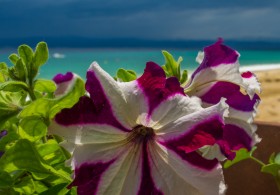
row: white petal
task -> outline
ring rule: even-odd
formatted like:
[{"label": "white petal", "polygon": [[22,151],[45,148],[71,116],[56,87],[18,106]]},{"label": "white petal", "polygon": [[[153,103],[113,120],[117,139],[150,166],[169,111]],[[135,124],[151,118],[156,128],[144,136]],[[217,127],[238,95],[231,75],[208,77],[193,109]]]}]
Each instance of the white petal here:
[{"label": "white petal", "polygon": [[106,143],[104,144],[90,144],[76,145],[72,155],[72,163],[76,166],[74,167],[79,166],[84,163],[102,162],[106,162],[111,160],[113,159],[117,159],[121,156],[126,154],[127,150],[128,149],[124,148],[122,143]]},{"label": "white petal", "polygon": [[94,61],[90,67],[89,71],[94,71],[97,78],[101,84],[104,92],[107,98],[110,102],[114,116],[123,124],[128,128],[128,129],[135,126],[139,124],[147,125],[148,109],[149,109],[148,105],[148,101],[143,92],[139,87],[137,81],[125,82],[117,82]]},{"label": "white petal", "polygon": [[120,131],[112,126],[106,125],[100,125],[96,124],[92,125],[90,124],[84,125],[80,125],[66,126],[60,125],[53,121],[49,127],[48,133],[50,134],[54,134],[58,135],[62,137],[69,142],[71,142],[77,144],[103,143],[107,143],[118,142],[122,141],[126,139],[126,133],[122,131]]},{"label": "white petal", "polygon": [[125,117],[127,114],[127,120],[132,127],[136,126],[138,124],[147,125],[148,109],[148,101],[143,93],[143,91],[139,88],[137,82],[134,81],[130,82],[118,83],[121,89],[126,100],[125,111],[123,107],[124,113]]},{"label": "white petal", "polygon": [[[164,189],[165,194],[191,194],[189,195],[196,194],[215,195],[220,194],[224,194],[224,189],[220,189],[220,186],[224,186],[223,181],[222,169],[220,165],[210,171],[203,170],[195,167],[182,159],[177,154],[170,150],[158,144],[157,147],[153,147],[153,151],[151,154],[154,161],[153,174],[154,180],[158,186],[162,184],[163,185],[167,185],[168,187]],[[162,178],[165,184],[161,183]]]},{"label": "white petal", "polygon": [[141,170],[140,166],[141,160],[141,148],[131,146],[133,147],[128,150],[127,155],[123,155],[119,161],[115,163],[115,167],[113,166],[107,171],[105,173],[102,179],[102,184],[101,184],[99,189],[98,194],[110,195],[114,195],[118,194],[122,195],[131,194],[137,194],[137,192],[139,188],[141,180]]},{"label": "white petal", "polygon": [[196,62],[200,64],[201,64],[204,58],[204,52],[200,51],[199,50],[197,57],[196,58]]},{"label": "white petal", "polygon": [[166,100],[161,103],[154,111],[151,116],[150,123],[149,121],[149,126],[156,130],[163,127],[167,124],[186,115],[192,114],[193,113],[204,109],[201,106],[201,102],[199,98],[195,97],[189,98],[191,97],[180,95],[182,94],[177,94],[175,95],[170,97]]},{"label": "white petal", "polygon": [[220,102],[220,103],[210,107],[193,113],[182,117],[174,121],[172,121],[168,124],[157,130],[156,135],[157,133],[157,139],[160,140],[165,140],[165,141],[174,139],[175,138],[186,133],[191,129],[198,124],[208,120],[209,119],[214,116],[219,116],[222,120],[224,116],[228,114],[227,110],[229,106],[225,103],[225,99],[222,98]]},{"label": "white petal", "polygon": [[[56,97],[60,97],[65,95],[68,94],[69,90],[70,92],[72,88],[73,88],[76,83],[77,79],[81,79],[78,75],[69,72],[65,75],[69,74],[67,75],[72,75],[72,78],[69,80],[63,82],[57,83],[56,82],[57,87],[56,92],[55,90],[54,94]],[[63,78],[63,75],[59,75],[62,76]]]},{"label": "white petal", "polygon": [[202,154],[201,155],[205,158],[210,160],[217,159],[220,161],[223,161],[227,158],[221,153],[220,146],[217,144],[212,145],[214,146],[205,146],[199,149],[199,150]]}]

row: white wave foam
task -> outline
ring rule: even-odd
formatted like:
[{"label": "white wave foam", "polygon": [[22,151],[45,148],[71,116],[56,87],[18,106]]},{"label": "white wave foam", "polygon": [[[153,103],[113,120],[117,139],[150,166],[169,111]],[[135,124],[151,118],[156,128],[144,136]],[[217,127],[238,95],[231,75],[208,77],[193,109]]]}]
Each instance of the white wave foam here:
[{"label": "white wave foam", "polygon": [[252,71],[264,71],[269,70],[280,69],[280,64],[257,64],[259,65],[247,66],[241,66],[240,69],[241,72]]}]

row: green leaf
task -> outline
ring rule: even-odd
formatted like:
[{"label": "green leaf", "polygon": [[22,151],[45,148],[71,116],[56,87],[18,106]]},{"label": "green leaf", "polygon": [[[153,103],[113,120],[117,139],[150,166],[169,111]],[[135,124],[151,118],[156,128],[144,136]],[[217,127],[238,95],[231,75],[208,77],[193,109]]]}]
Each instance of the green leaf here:
[{"label": "green leaf", "polygon": [[0,65],[0,83],[7,81],[9,78],[9,70],[7,66],[4,62],[1,62]]},{"label": "green leaf", "polygon": [[162,51],[162,55],[163,54],[165,59],[165,63],[162,67],[167,77],[172,77],[172,76],[176,77],[179,81],[181,85],[185,85],[187,81],[188,77],[187,70],[184,70],[182,74],[181,73],[181,63],[183,60],[184,59],[180,56],[177,61],[174,58],[170,53],[166,51]]},{"label": "green leaf", "polygon": [[55,99],[50,99],[42,98],[38,99],[27,106],[25,108],[20,114],[20,118],[22,118],[30,116],[34,116],[34,115],[42,117],[46,119],[52,118],[59,112],[63,109],[66,108],[70,108],[75,104],[78,102],[79,98],[85,94],[85,92],[84,83],[82,79],[78,78],[74,81],[75,83],[72,87],[68,92],[68,93]]},{"label": "green leaf", "polygon": [[2,82],[6,82],[4,81],[8,80],[9,74],[9,69],[6,63],[4,62],[0,62],[0,83]]},{"label": "green leaf", "polygon": [[10,78],[17,81],[20,80],[17,76],[17,72],[15,68],[16,67],[12,67],[8,69],[8,74]]},{"label": "green leaf", "polygon": [[8,70],[8,66],[3,62],[1,62],[0,65],[0,83],[3,82],[7,81],[9,76]]},{"label": "green leaf", "polygon": [[35,82],[35,88],[34,86],[35,91],[38,91],[44,93],[52,93],[56,90],[56,86],[54,82],[50,80],[41,79],[37,79]]},{"label": "green leaf", "polygon": [[45,119],[47,119],[49,118],[49,114],[50,106],[51,108],[54,104],[54,101],[50,99],[40,98],[26,106],[21,112],[19,115],[20,118],[30,117],[34,116],[41,117]]},{"label": "green leaf", "polygon": [[36,147],[39,153],[48,164],[53,165],[60,163],[62,163],[67,159],[58,143],[54,140],[51,139],[46,142],[48,143],[41,144]]},{"label": "green leaf", "polygon": [[47,173],[43,173],[33,172],[31,173],[34,179],[37,180],[43,180],[50,176],[51,175]]},{"label": "green leaf", "polygon": [[29,117],[24,118],[20,121],[19,128],[19,134],[23,139],[27,139],[32,142],[34,142],[40,139],[47,134],[47,126],[41,118],[37,116],[31,116]]},{"label": "green leaf", "polygon": [[167,77],[170,77],[171,76],[168,71],[165,65],[162,66],[162,67]]},{"label": "green leaf", "polygon": [[224,165],[224,168],[227,168],[243,160],[248,159],[252,156],[253,152],[257,149],[257,147],[253,147],[251,151],[247,151],[249,150],[243,148],[237,151],[236,154],[235,158],[231,161],[232,160],[227,160]]},{"label": "green leaf", "polygon": [[19,136],[15,131],[8,131],[8,134],[1,138],[0,141],[0,151],[5,151],[9,143],[10,144],[11,144],[18,140]]},{"label": "green leaf", "polygon": [[134,71],[130,70],[126,70],[121,68],[121,70],[120,68],[117,72],[117,78],[118,78],[123,82],[127,82],[135,80],[137,77],[136,73]]},{"label": "green leaf", "polygon": [[22,98],[24,97],[22,92],[16,92],[14,93],[10,92],[0,91],[0,126],[4,124],[8,119],[16,115],[21,111],[22,107]]},{"label": "green leaf", "polygon": [[53,174],[57,176],[63,180],[67,182],[71,181],[70,174],[65,171],[60,169],[58,170],[55,169],[51,166],[47,164],[39,154],[33,144],[29,141],[25,139],[21,139],[12,147],[4,153],[0,160],[0,166],[4,171],[11,172],[18,170],[26,170],[30,172],[36,172],[40,173]]},{"label": "green leaf", "polygon": [[262,166],[262,167],[261,171],[265,173],[268,173],[276,177],[279,176],[280,166],[280,164],[274,163],[270,164],[269,164]]},{"label": "green leaf", "polygon": [[18,47],[18,53],[24,65],[29,66],[30,66],[31,62],[32,64],[33,56],[33,50],[27,45],[22,45]]},{"label": "green leaf", "polygon": [[7,81],[3,83],[0,83],[0,90],[15,92],[17,92],[21,90],[28,91],[28,87],[26,83],[21,81]]},{"label": "green leaf", "polygon": [[280,165],[280,153],[278,153],[275,158],[274,160],[275,162],[276,163]]},{"label": "green leaf", "polygon": [[166,51],[162,51],[163,56],[164,54],[165,62],[165,68],[168,73],[168,76],[174,76],[178,78],[180,80],[181,75],[180,74],[180,64],[182,61],[182,57],[179,57],[178,62],[174,59],[174,58],[170,53]]},{"label": "green leaf", "polygon": [[35,63],[36,67],[38,67],[46,63],[48,59],[49,55],[48,48],[47,44],[45,42],[41,42],[37,44],[34,56],[34,65]]},{"label": "green leaf", "polygon": [[48,187],[41,182],[39,181],[34,181],[35,189],[35,191],[41,195],[41,193],[49,189],[48,188]]},{"label": "green leaf", "polygon": [[271,163],[271,164],[275,162],[275,157],[276,155],[274,151],[270,156],[269,159],[269,163]]},{"label": "green leaf", "polygon": [[22,194],[30,195],[34,194],[35,190],[35,185],[33,180],[31,176],[25,176],[25,177],[21,179],[20,183],[19,183],[14,186],[14,190]]},{"label": "green leaf", "polygon": [[70,191],[71,192],[66,195],[77,195],[77,186],[73,187],[72,187]]},{"label": "green leaf", "polygon": [[18,170],[26,170],[32,172],[47,173],[51,173],[44,166],[39,155],[36,150],[32,144],[32,143],[27,140],[23,139],[21,139],[12,147],[4,153],[4,154],[1,158],[0,165],[3,169],[4,170],[8,172],[12,172]]},{"label": "green leaf", "polygon": [[64,195],[70,190],[66,188],[69,184],[67,183],[61,183],[57,185],[56,185],[41,193],[40,195],[48,195],[52,194],[59,195]]},{"label": "green leaf", "polygon": [[20,80],[25,82],[26,80],[26,73],[27,75],[26,70],[27,72],[26,67],[23,63],[22,60],[18,60],[16,63],[15,67],[15,71],[14,73],[16,77]]},{"label": "green leaf", "polygon": [[0,70],[0,83],[5,82],[7,79],[7,77],[3,74],[2,73]]},{"label": "green leaf", "polygon": [[0,70],[8,70],[8,67],[6,63],[2,62],[0,62]]},{"label": "green leaf", "polygon": [[0,194],[3,195],[20,195],[18,192],[14,191],[14,189],[10,187],[11,188],[0,188]]},{"label": "green leaf", "polygon": [[183,73],[182,73],[180,81],[181,85],[185,85],[188,79],[188,71],[187,70],[183,70]]},{"label": "green leaf", "polygon": [[80,78],[78,77],[75,82],[76,83],[72,86],[71,90],[67,91],[69,92],[63,96],[53,100],[54,102],[54,106],[51,107],[49,115],[51,119],[52,118],[59,112],[63,109],[66,108],[70,108],[74,106],[79,100],[81,96],[85,95],[85,86],[84,81]]},{"label": "green leaf", "polygon": [[13,184],[13,180],[9,173],[8,173],[4,171],[0,170],[0,188],[4,188],[11,187]]},{"label": "green leaf", "polygon": [[18,55],[14,53],[10,55],[9,58],[10,62],[14,65],[16,65],[17,61],[20,59]]}]

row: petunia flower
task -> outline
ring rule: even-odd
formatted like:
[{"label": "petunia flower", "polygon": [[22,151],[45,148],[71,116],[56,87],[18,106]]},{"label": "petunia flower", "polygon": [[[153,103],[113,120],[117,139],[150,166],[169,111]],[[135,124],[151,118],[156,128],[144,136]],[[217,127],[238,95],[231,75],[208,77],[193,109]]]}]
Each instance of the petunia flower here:
[{"label": "petunia flower", "polygon": [[[78,194],[132,194],[144,195],[149,194],[205,194],[209,195],[223,194],[225,190],[221,166],[216,155],[227,152],[225,150],[230,143],[224,140],[224,116],[227,112],[228,107],[223,99],[216,104],[207,108],[202,108],[199,99],[186,96],[177,79],[173,77],[166,78],[163,69],[153,62],[148,62],[143,75],[134,81],[124,83],[116,81],[95,62],[90,67],[87,73],[86,89],[90,95],[81,97],[76,105],[69,109],[62,110],[55,118],[49,129],[49,133],[61,136],[66,140],[61,144],[72,154],[69,163],[74,170],[74,180],[68,187],[77,186]],[[66,76],[60,75],[57,84],[61,94],[66,89],[65,82],[69,87],[74,83],[70,82],[75,79],[75,75],[70,76],[70,72]],[[214,155],[212,159],[203,157],[203,147],[208,145],[215,145],[217,150],[209,152]]]},{"label": "petunia flower", "polygon": [[254,118],[256,114],[256,109],[260,101],[260,97],[256,94],[260,92],[260,85],[254,74],[248,71],[241,74],[239,71],[239,64],[238,59],[240,55],[238,52],[222,44],[222,39],[219,39],[216,43],[205,48],[203,52],[198,53],[197,61],[201,64],[193,73],[188,83],[185,87],[185,92],[190,96],[200,97],[203,107],[206,107],[217,104],[222,98],[226,98],[226,102],[229,106],[229,113],[225,120],[224,135],[224,139],[231,144],[226,144],[224,150],[228,152],[226,157],[232,160],[235,156],[234,152],[241,148],[251,149],[253,145],[260,141],[255,133],[256,129],[256,126],[252,124]]}]

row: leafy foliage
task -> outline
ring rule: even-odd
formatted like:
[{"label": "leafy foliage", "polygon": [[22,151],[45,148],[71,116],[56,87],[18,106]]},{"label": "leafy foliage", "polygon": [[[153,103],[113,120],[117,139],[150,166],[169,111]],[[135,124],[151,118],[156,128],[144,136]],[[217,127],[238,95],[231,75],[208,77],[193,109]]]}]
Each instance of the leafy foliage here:
[{"label": "leafy foliage", "polygon": [[162,53],[165,59],[165,65],[162,66],[162,67],[164,70],[167,77],[171,77],[173,76],[178,78],[179,82],[183,85],[187,82],[188,77],[188,73],[187,70],[183,70],[182,74],[181,71],[181,63],[183,60],[184,59],[180,56],[177,61],[174,58],[170,53],[166,51],[162,51]]},{"label": "leafy foliage", "polygon": [[257,147],[253,147],[251,151],[247,151],[246,149],[240,149],[240,150],[236,152],[236,156],[233,161],[227,160],[224,164],[224,168],[228,168],[233,165],[241,161],[248,159],[254,160],[256,162],[261,166],[261,172],[265,173],[270,174],[274,177],[279,190],[280,190],[280,154],[279,152],[276,156],[274,152],[271,156],[270,156],[268,165],[253,156],[254,151],[258,148]]},{"label": "leafy foliage", "polygon": [[4,63],[0,63],[0,133],[3,129],[8,133],[0,137],[0,194],[76,194],[75,188],[71,189],[65,188],[72,182],[71,178],[72,170],[65,166],[65,161],[70,158],[70,154],[60,147],[59,143],[61,139],[53,135],[47,135],[48,126],[55,115],[63,109],[71,107],[78,101],[81,96],[85,94],[84,83],[82,79],[77,78],[74,86],[66,94],[61,97],[55,97],[56,84],[52,80],[38,79],[36,78],[38,74],[40,67],[46,63],[48,59],[48,48],[46,43],[41,42],[36,46],[35,53],[28,45],[21,45],[18,49],[18,54],[13,53],[9,57],[12,65],[8,66]]},{"label": "leafy foliage", "polygon": [[231,161],[232,160],[227,160],[224,165],[224,168],[227,168],[243,160],[250,159],[252,157],[253,153],[257,148],[258,147],[254,147],[251,151],[246,150],[248,149],[243,148],[237,151],[236,154],[235,158]]},{"label": "leafy foliage", "polygon": [[132,70],[126,70],[122,68],[120,68],[119,70],[118,68],[117,74],[115,78],[117,80],[123,82],[127,82],[131,81],[136,80],[137,76],[135,72]]}]

